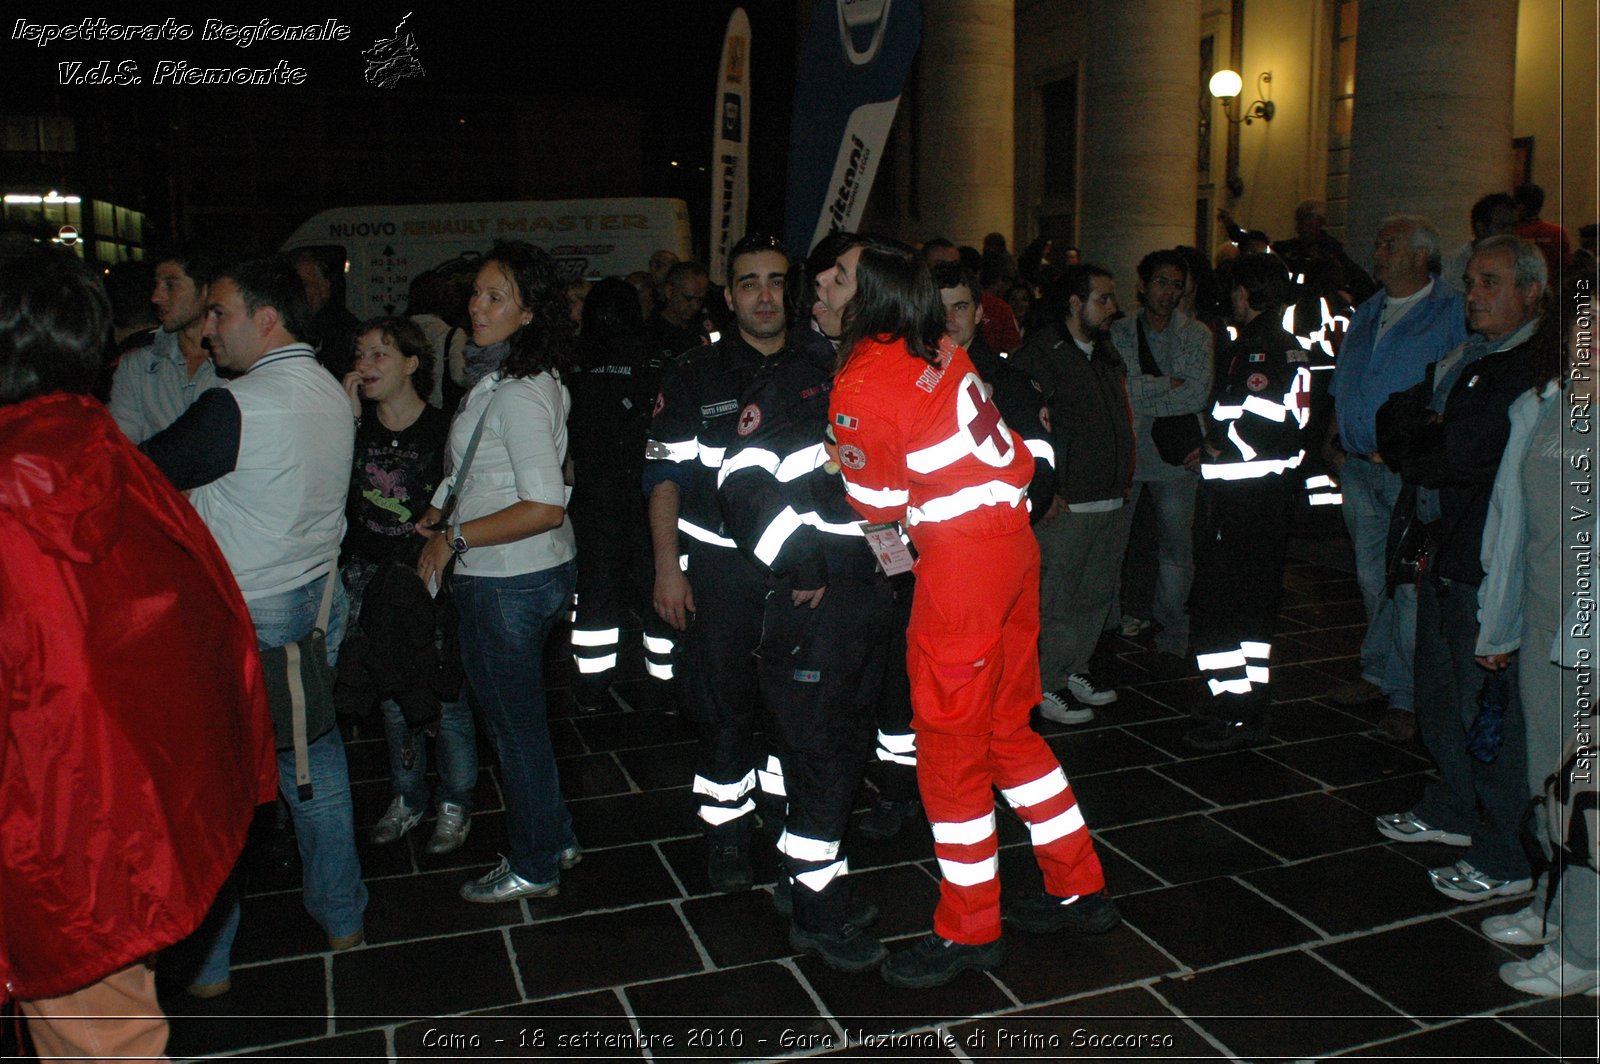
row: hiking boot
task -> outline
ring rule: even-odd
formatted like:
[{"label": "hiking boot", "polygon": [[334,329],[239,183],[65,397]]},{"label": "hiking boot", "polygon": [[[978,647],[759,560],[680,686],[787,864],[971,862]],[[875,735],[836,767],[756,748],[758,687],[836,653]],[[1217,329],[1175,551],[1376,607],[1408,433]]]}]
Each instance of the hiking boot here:
[{"label": "hiking boot", "polygon": [[1054,722],[1072,725],[1087,723],[1093,720],[1095,716],[1094,709],[1076,700],[1069,688],[1053,692],[1045,692],[1038,707],[1041,717]]},{"label": "hiking boot", "polygon": [[713,842],[710,847],[707,866],[708,879],[713,890],[723,893],[730,893],[749,889],[753,884],[753,874],[750,862],[747,843],[720,844]]},{"label": "hiking boot", "polygon": [[848,921],[832,932],[807,931],[791,923],[789,938],[790,946],[800,952],[817,956],[829,967],[838,971],[853,973],[866,971],[883,963],[889,952],[879,940]]},{"label": "hiking boot", "polygon": [[914,798],[903,801],[888,800],[880,797],[858,822],[856,828],[858,834],[871,839],[882,840],[896,837],[903,828],[907,820],[915,815],[920,807],[920,801]]},{"label": "hiking boot", "polygon": [[1183,735],[1183,743],[1191,749],[1202,752],[1227,752],[1263,744],[1269,739],[1269,722],[1264,719],[1258,722],[1209,720]]},{"label": "hiking boot", "polygon": [[1063,931],[1076,935],[1100,934],[1108,931],[1120,922],[1120,914],[1105,890],[1089,895],[1064,898],[1044,893],[1013,904],[1005,912],[1005,919],[1019,929],[1032,933],[1051,933]]},{"label": "hiking boot", "polygon": [[427,853],[437,855],[449,853],[457,849],[465,842],[471,827],[470,815],[461,803],[447,802],[439,803],[435,828],[425,847]]},{"label": "hiking boot", "polygon": [[1118,697],[1115,690],[1107,686],[1088,673],[1077,673],[1069,675],[1066,689],[1077,701],[1090,706],[1102,706],[1116,702]]},{"label": "hiking boot", "polygon": [[420,823],[423,818],[423,811],[410,809],[403,797],[396,795],[391,801],[384,814],[372,829],[369,838],[374,845],[386,845],[395,842]]},{"label": "hiking boot", "polygon": [[964,970],[988,970],[1003,964],[1005,957],[1005,946],[1003,938],[979,945],[955,943],[932,932],[912,946],[891,955],[880,967],[881,977],[892,986],[918,989],[942,986],[951,982]]},{"label": "hiking boot", "polygon": [[[847,914],[844,919],[845,923],[861,929],[869,928],[878,918],[881,912],[876,905],[852,892]],[[793,916],[793,884],[787,875],[781,873],[773,888],[773,908],[779,913],[785,916]]]}]

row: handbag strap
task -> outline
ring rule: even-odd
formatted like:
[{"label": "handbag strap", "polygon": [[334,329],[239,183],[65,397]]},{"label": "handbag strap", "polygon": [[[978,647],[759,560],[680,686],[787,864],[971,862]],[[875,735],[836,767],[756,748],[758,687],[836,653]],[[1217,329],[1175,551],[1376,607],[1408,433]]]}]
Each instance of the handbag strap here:
[{"label": "handbag strap", "polygon": [[[286,676],[291,702],[291,724],[297,793],[301,802],[310,801],[314,795],[309,764],[306,706],[306,700],[302,672],[302,650],[298,641],[285,645]],[[314,630],[326,635],[330,621],[335,581],[340,579],[337,555],[334,555],[332,567],[327,575]]]},{"label": "handbag strap", "polygon": [[452,490],[441,510],[441,522],[447,522],[452,515],[459,498],[460,488],[473,462],[485,427],[487,416],[491,409],[497,389],[491,389],[490,397],[469,440],[459,469],[454,472]]},{"label": "handbag strap", "polygon": [[1143,317],[1140,315],[1135,318],[1139,362],[1141,373],[1148,376],[1164,376],[1154,357],[1147,338]]}]

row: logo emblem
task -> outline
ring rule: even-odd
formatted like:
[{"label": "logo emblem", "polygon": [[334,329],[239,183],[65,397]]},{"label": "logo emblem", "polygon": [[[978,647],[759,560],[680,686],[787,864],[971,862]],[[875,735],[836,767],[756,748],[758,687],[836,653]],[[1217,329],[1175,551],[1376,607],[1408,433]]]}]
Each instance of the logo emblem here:
[{"label": "logo emblem", "polygon": [[1249,375],[1246,381],[1246,385],[1249,390],[1254,393],[1258,393],[1263,391],[1269,386],[1270,381],[1266,373],[1256,372]]},{"label": "logo emblem", "polygon": [[848,443],[840,446],[838,451],[840,463],[846,467],[855,470],[860,470],[867,464],[866,454],[857,446]]},{"label": "logo emblem", "polygon": [[739,436],[744,437],[750,435],[760,426],[762,418],[760,409],[754,404],[749,404],[744,407],[739,416],[737,424],[737,432]]}]

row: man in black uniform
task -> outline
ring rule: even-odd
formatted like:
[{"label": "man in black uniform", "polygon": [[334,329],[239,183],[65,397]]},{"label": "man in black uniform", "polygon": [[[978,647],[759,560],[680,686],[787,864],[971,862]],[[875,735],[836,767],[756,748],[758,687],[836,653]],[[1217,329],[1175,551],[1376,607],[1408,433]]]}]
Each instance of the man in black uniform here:
[{"label": "man in black uniform", "polygon": [[[889,582],[879,571],[858,515],[845,499],[843,482],[825,451],[828,403],[836,361],[831,345],[814,340],[791,345],[767,358],[746,393],[718,480],[727,533],[772,577],[762,582],[766,597],[757,650],[760,688],[778,741],[788,807],[784,830],[778,841],[784,872],[774,899],[780,909],[792,912],[790,944],[841,971],[860,971],[877,966],[887,954],[882,944],[860,929],[876,917],[876,908],[851,896],[842,841],[852,804],[870,752],[875,701],[887,666],[893,595]],[[728,299],[741,323],[765,300],[780,301],[783,279],[774,250],[735,258]]]},{"label": "man in black uniform", "polygon": [[1271,640],[1280,597],[1290,513],[1290,499],[1304,455],[1300,436],[1309,418],[1310,374],[1302,346],[1278,324],[1292,291],[1285,266],[1275,255],[1257,254],[1240,257],[1233,266],[1232,308],[1239,333],[1217,358],[1217,389],[1199,458],[1202,486],[1197,523],[1196,573],[1189,603],[1198,663],[1211,697],[1196,713],[1204,722],[1184,736],[1186,745],[1202,751],[1225,751],[1258,744],[1268,736]]},{"label": "man in black uniform", "polygon": [[656,313],[647,323],[651,336],[667,362],[707,343],[703,312],[710,285],[707,268],[695,261],[678,261],[667,270],[661,287],[662,301]]},{"label": "man in black uniform", "polygon": [[[717,342],[688,352],[666,366],[646,452],[644,475],[655,564],[654,605],[659,616],[684,635],[680,690],[685,716],[700,729],[701,743],[692,792],[700,799],[698,814],[709,841],[708,876],[717,891],[743,890],[753,885],[749,848],[756,783],[754,732],[757,694],[756,661],[768,591],[780,587],[769,572],[740,550],[725,528],[717,494],[718,475],[726,453],[744,427],[748,436],[760,414],[745,410],[743,400],[766,360],[792,348],[810,348],[831,363],[831,347],[811,329],[788,330],[781,288],[789,266],[787,254],[770,238],[745,238],[733,249],[731,277],[755,276],[762,282],[752,298],[733,303],[738,325]],[[782,787],[773,762],[762,779]]]}]

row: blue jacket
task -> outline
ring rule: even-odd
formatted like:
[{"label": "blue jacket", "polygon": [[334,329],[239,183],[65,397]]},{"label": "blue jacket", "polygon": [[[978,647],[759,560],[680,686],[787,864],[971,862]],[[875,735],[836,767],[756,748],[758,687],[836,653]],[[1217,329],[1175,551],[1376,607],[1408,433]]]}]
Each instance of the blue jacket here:
[{"label": "blue jacket", "polygon": [[1340,442],[1346,452],[1367,454],[1378,450],[1374,421],[1376,412],[1391,395],[1409,389],[1421,381],[1426,368],[1467,339],[1462,296],[1435,278],[1433,290],[1377,340],[1377,333],[1386,293],[1380,291],[1357,307],[1338,355],[1330,391],[1335,398]]}]

